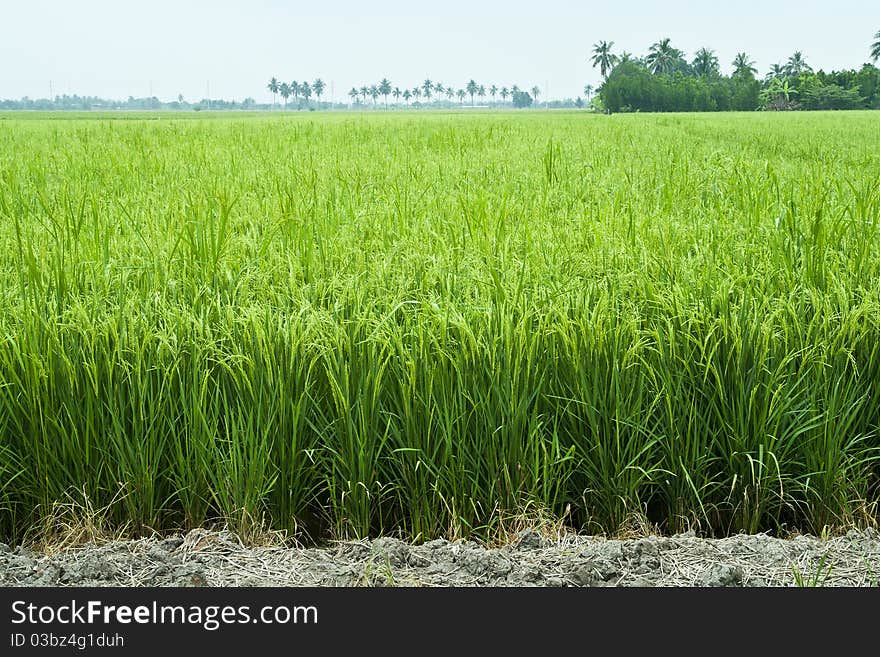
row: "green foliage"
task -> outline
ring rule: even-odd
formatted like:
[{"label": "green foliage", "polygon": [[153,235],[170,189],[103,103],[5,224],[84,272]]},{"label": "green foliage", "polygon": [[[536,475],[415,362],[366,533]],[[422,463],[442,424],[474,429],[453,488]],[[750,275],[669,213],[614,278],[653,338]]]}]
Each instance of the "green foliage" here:
[{"label": "green foliage", "polygon": [[0,540],[14,541],[70,495],[85,496],[115,525],[146,533],[219,521],[245,532],[259,522],[321,538],[399,532],[414,537],[489,534],[500,515],[535,506],[588,531],[614,531],[637,513],[671,532],[697,525],[707,533],[826,527],[865,521],[880,491],[880,235],[880,138],[875,115],[594,116],[561,112],[550,115],[295,115],[236,118],[14,118],[0,121],[0,304]]},{"label": "green foliage", "polygon": [[525,108],[530,107],[533,103],[533,99],[531,95],[527,92],[522,91],[518,91],[514,92],[512,96],[512,100],[514,108]]},{"label": "green foliage", "polygon": [[809,88],[802,94],[801,101],[804,109],[815,110],[846,110],[859,109],[865,107],[865,98],[860,96],[858,90],[841,88],[835,85],[823,85]]}]

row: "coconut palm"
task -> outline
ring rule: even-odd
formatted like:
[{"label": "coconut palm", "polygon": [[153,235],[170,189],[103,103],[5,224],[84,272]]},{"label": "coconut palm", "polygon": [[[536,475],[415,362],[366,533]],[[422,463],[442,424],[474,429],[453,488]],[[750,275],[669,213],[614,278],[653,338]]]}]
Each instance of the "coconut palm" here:
[{"label": "coconut palm", "polygon": [[507,99],[510,94],[510,93],[507,87],[502,87],[501,91],[500,89],[500,94],[502,98],[502,100],[506,102]]},{"label": "coconut palm", "polygon": [[478,92],[479,97],[480,96],[481,100],[481,104],[484,104],[485,101],[486,89],[484,85],[479,85]]},{"label": "coconut palm", "polygon": [[591,61],[594,68],[598,66],[602,77],[606,78],[608,74],[618,62],[618,57],[611,52],[614,42],[601,41],[594,45]]},{"label": "coconut palm", "polygon": [[290,85],[286,83],[282,83],[279,88],[279,92],[282,97],[284,101],[284,107],[286,110],[287,101],[291,94],[291,90]]},{"label": "coconut palm", "polygon": [[445,91],[446,95],[449,101],[452,101],[455,95],[455,90],[450,86],[445,89]]},{"label": "coconut palm", "polygon": [[318,103],[320,103],[321,97],[326,87],[325,82],[321,78],[317,78],[312,84],[312,88],[317,99]]},{"label": "coconut palm", "polygon": [[877,40],[872,44],[871,53],[871,57],[874,62],[880,61],[880,30],[873,37]]},{"label": "coconut palm", "polygon": [[774,79],[782,78],[787,75],[785,66],[781,64],[777,63],[772,65],[770,69],[765,78],[765,80],[770,81]]},{"label": "coconut palm", "polygon": [[693,70],[696,75],[702,77],[712,77],[720,74],[719,61],[713,50],[706,48],[701,48],[695,54],[692,65]]},{"label": "coconut palm", "polygon": [[532,87],[531,92],[531,93],[536,102],[541,92],[540,88],[536,85]]},{"label": "coconut palm", "polygon": [[468,94],[469,94],[471,98],[471,103],[473,107],[474,104],[474,96],[478,91],[479,87],[477,83],[472,79],[471,79],[466,86],[466,90]]},{"label": "coconut palm", "polygon": [[463,101],[466,96],[466,91],[463,89],[458,89],[455,93],[457,94],[456,95],[459,99],[460,104],[463,104]]},{"label": "coconut palm", "polygon": [[680,65],[683,55],[681,51],[671,46],[670,38],[665,38],[651,46],[645,61],[651,71],[655,74],[670,74]]},{"label": "coconut palm", "polygon": [[406,89],[402,94],[404,99],[407,104],[408,106],[411,98],[412,98],[412,94],[410,90]]},{"label": "coconut palm", "polygon": [[430,79],[426,79],[422,85],[422,92],[426,99],[430,102],[432,95],[434,91],[434,84]]},{"label": "coconut palm", "polygon": [[348,96],[350,97],[352,102],[352,106],[354,105],[359,95],[359,92],[357,88],[353,87],[352,87],[350,91],[348,92]]},{"label": "coconut palm", "polygon": [[754,65],[754,63],[745,52],[739,52],[735,57],[732,63],[734,70],[734,76],[745,77],[753,76],[758,72]]},{"label": "coconut palm", "polygon": [[445,88],[443,84],[439,82],[437,82],[434,86],[434,90],[438,95],[438,96],[443,94],[444,92],[445,94]]},{"label": "coconut palm", "polygon": [[413,88],[412,93],[413,97],[417,103],[420,98],[421,98],[422,92],[420,87],[418,86],[417,86]]},{"label": "coconut palm", "polygon": [[399,100],[402,94],[402,93],[399,87],[395,87],[393,91],[392,90],[392,95],[395,99],[396,103],[399,104]]},{"label": "coconut palm", "polygon": [[801,51],[796,51],[789,59],[785,66],[785,71],[788,75],[797,76],[803,73],[808,73],[812,72],[812,68],[806,62]]},{"label": "coconut palm", "polygon": [[374,107],[379,96],[381,94],[377,85],[371,85],[369,89],[369,94],[372,99]]},{"label": "coconut palm", "polygon": [[277,95],[280,90],[280,84],[276,77],[272,77],[267,86],[267,88],[273,95],[273,106],[277,104]]},{"label": "coconut palm", "polygon": [[359,91],[361,96],[362,96],[362,100],[363,104],[366,104],[366,98],[369,93],[369,88],[365,85],[361,87]]},{"label": "coconut palm", "polygon": [[388,95],[391,94],[392,90],[391,82],[387,78],[383,78],[380,82],[378,88],[379,93],[384,96],[386,110],[388,106]]},{"label": "coconut palm", "polygon": [[497,86],[493,84],[490,88],[489,91],[490,96],[492,97],[492,101],[494,102],[499,90]]},{"label": "coconut palm", "polygon": [[296,81],[292,81],[290,84],[291,94],[295,101],[298,101],[301,91],[301,85]]},{"label": "coconut palm", "polygon": [[308,82],[302,82],[299,86],[300,95],[304,98],[307,104],[308,104],[310,98],[313,92],[312,88]]},{"label": "coconut palm", "polygon": [[588,84],[584,86],[584,93],[586,97],[588,102],[590,101],[594,89],[595,88],[591,85]]}]

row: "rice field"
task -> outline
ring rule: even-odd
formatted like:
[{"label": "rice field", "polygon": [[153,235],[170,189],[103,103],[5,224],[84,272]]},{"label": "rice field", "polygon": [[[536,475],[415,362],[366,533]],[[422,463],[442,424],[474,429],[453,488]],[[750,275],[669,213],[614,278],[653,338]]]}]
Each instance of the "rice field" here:
[{"label": "rice field", "polygon": [[880,480],[880,112],[598,116],[572,112],[378,114],[0,116],[0,540],[16,541],[54,521],[60,505],[93,511],[107,527],[137,534],[222,523],[239,532],[279,528],[312,540],[397,534],[419,540],[441,536],[490,536],[513,517],[556,518],[585,533],[613,532],[645,521],[669,533],[692,528],[707,536],[877,524]]}]

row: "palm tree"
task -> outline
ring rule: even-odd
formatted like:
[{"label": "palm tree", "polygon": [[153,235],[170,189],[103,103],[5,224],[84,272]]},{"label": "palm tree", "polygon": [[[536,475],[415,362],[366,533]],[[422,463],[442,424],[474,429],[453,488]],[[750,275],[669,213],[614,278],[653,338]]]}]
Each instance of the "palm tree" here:
[{"label": "palm tree", "polygon": [[450,86],[445,89],[445,92],[449,101],[452,101],[455,95],[455,90]]},{"label": "palm tree", "polygon": [[284,101],[284,109],[286,109],[287,101],[291,94],[291,86],[287,83],[282,83],[279,88],[280,95],[281,95]]},{"label": "palm tree", "polygon": [[719,61],[713,50],[702,48],[696,52],[692,65],[695,75],[702,77],[711,77],[719,74]]},{"label": "palm tree", "polygon": [[385,107],[387,111],[388,106],[388,102],[387,100],[388,96],[392,91],[391,82],[387,78],[383,78],[380,82],[378,89],[379,93],[383,95],[385,100]]},{"label": "palm tree", "polygon": [[293,97],[297,102],[301,92],[301,85],[296,81],[290,83],[291,94]]},{"label": "palm tree", "polygon": [[532,87],[531,91],[533,98],[537,101],[539,96],[541,92],[540,88],[536,85]]},{"label": "palm tree", "polygon": [[300,93],[305,100],[308,105],[309,101],[312,94],[312,88],[308,82],[304,82],[300,84]]},{"label": "palm tree", "polygon": [[648,56],[644,59],[651,71],[655,74],[659,74],[664,73],[668,74],[673,72],[682,59],[683,53],[679,50],[671,46],[669,38],[665,38],[650,47]]},{"label": "palm tree", "polygon": [[374,107],[377,99],[380,94],[380,92],[377,85],[371,85],[369,89],[369,94],[372,99]]},{"label": "palm tree", "polygon": [[873,37],[877,40],[872,44],[871,51],[871,57],[874,62],[880,61],[880,30]]},{"label": "palm tree", "polygon": [[796,51],[789,59],[785,66],[785,70],[788,75],[797,76],[803,73],[812,72],[812,68],[806,62],[801,51]]},{"label": "palm tree", "polygon": [[267,88],[273,95],[273,106],[277,104],[277,95],[280,89],[280,84],[276,77],[272,77],[267,86]]},{"label": "palm tree", "polygon": [[326,87],[324,82],[321,78],[317,78],[314,82],[312,86],[316,97],[320,104],[321,97]]},{"label": "palm tree", "polygon": [[463,104],[463,101],[466,96],[466,91],[462,89],[458,89],[455,93],[456,93],[456,95],[459,99],[460,104]]},{"label": "palm tree", "polygon": [[370,91],[368,87],[364,84],[359,90],[363,100],[363,104],[366,104],[366,98]]},{"label": "palm tree", "polygon": [[445,92],[445,88],[443,84],[439,82],[437,82],[434,86],[434,90],[438,95],[438,96],[443,94]]},{"label": "palm tree", "polygon": [[769,81],[774,79],[781,78],[786,76],[786,67],[778,63],[772,65],[765,79]]},{"label": "palm tree", "polygon": [[735,57],[732,63],[734,70],[734,76],[741,77],[746,77],[753,76],[758,72],[754,65],[754,63],[745,52],[740,52]]},{"label": "palm tree", "polygon": [[796,95],[797,91],[791,87],[788,79],[783,80],[777,77],[773,79],[769,87],[760,93],[763,105],[766,109],[777,110],[784,110],[791,109],[792,105],[791,96]]},{"label": "palm tree", "polygon": [[434,84],[430,79],[426,79],[422,85],[422,90],[423,94],[429,102],[430,102],[434,88]]},{"label": "palm tree", "polygon": [[493,84],[490,88],[489,91],[490,96],[492,97],[492,101],[494,102],[499,90],[497,86]]},{"label": "palm tree", "polygon": [[502,100],[506,102],[507,99],[510,94],[510,93],[507,87],[502,87],[501,91],[500,89],[500,94],[502,98]]},{"label": "palm tree", "polygon": [[413,88],[412,92],[413,98],[417,101],[420,99],[422,94],[421,89],[419,86],[417,86]]},{"label": "palm tree", "polygon": [[466,86],[467,93],[470,94],[472,107],[474,104],[474,97],[477,92],[479,88],[477,83],[472,79],[471,79]]},{"label": "palm tree", "polygon": [[399,100],[402,94],[402,93],[399,87],[395,87],[393,91],[392,90],[392,95],[399,106]]},{"label": "palm tree", "polygon": [[594,68],[598,66],[602,77],[606,78],[608,74],[613,68],[618,61],[618,57],[611,52],[614,42],[601,41],[593,46],[593,55],[591,61]]},{"label": "palm tree", "polygon": [[348,93],[349,96],[352,100],[352,107],[354,104],[359,94],[359,92],[357,88],[353,87],[352,88]]},{"label": "palm tree", "polygon": [[410,89],[406,89],[402,94],[404,99],[408,106],[410,100],[412,96]]},{"label": "palm tree", "polygon": [[592,85],[587,84],[584,88],[584,93],[586,97],[588,102],[590,101],[594,88]]}]

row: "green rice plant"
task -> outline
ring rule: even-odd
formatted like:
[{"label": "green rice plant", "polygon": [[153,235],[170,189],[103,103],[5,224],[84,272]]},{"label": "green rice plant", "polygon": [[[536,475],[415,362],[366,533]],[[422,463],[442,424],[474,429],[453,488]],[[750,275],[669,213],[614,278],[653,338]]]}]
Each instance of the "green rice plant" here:
[{"label": "green rice plant", "polygon": [[522,509],[539,509],[586,531],[616,532],[637,518],[670,532],[695,527],[709,535],[874,524],[880,496],[880,233],[880,134],[875,113],[648,116],[522,112],[265,116],[97,115],[57,118],[12,115],[0,124],[0,540],[15,542],[46,523],[60,502],[102,509],[102,522],[137,535],[220,522],[245,535],[276,528],[310,540],[395,533],[417,538],[476,536],[491,541]]}]

